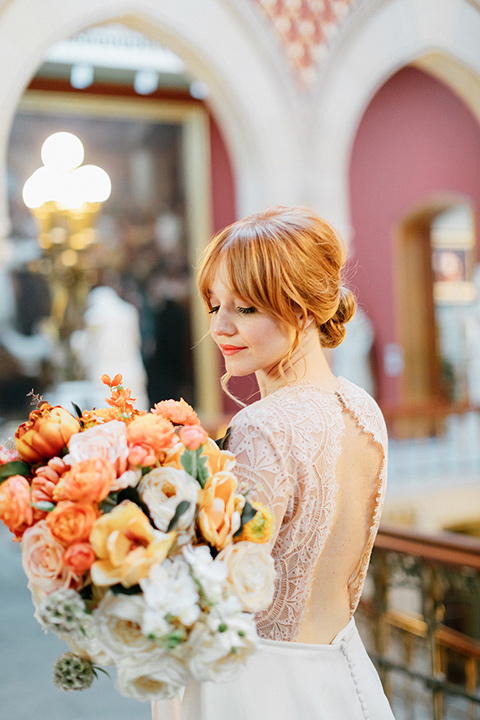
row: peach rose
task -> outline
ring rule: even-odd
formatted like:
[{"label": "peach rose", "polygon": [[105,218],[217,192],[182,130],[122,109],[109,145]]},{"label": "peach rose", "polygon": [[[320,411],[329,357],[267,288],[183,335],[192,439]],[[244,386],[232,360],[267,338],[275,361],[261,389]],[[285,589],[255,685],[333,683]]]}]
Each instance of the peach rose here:
[{"label": "peach rose", "polygon": [[96,457],[76,462],[63,477],[53,490],[53,497],[55,501],[68,500],[87,505],[100,502],[109,494],[116,478],[116,473],[113,464],[107,459],[103,457]]},{"label": "peach rose", "polygon": [[63,554],[63,561],[64,565],[71,569],[76,576],[81,576],[90,569],[96,558],[95,552],[92,546],[88,543],[83,542],[71,545]]},{"label": "peach rose", "polygon": [[175,438],[174,428],[171,422],[159,415],[149,413],[144,415],[136,417],[127,427],[127,439],[130,450],[129,462],[134,465],[138,464],[147,465],[151,464],[163,458],[165,451],[169,449],[173,445]]},{"label": "peach rose", "polygon": [[28,421],[18,427],[15,434],[16,447],[23,460],[30,463],[39,463],[49,459],[58,454],[68,443],[72,435],[80,431],[80,425],[77,419],[61,406],[53,407],[47,403],[43,403],[38,409],[31,412]]},{"label": "peach rose", "polygon": [[92,581],[98,586],[107,586],[120,583],[125,587],[136,585],[140,579],[148,576],[152,565],[163,562],[175,538],[175,532],[166,534],[154,529],[147,517],[135,503],[125,500],[111,511],[96,520],[90,536],[90,542],[99,560],[93,563],[91,570]]},{"label": "peach rose", "polygon": [[177,425],[186,425],[191,426],[198,425],[200,422],[196,413],[190,405],[181,398],[180,401],[166,400],[155,404],[152,413],[159,415]]},{"label": "peach rose", "polygon": [[236,494],[238,482],[235,476],[231,472],[223,471],[217,473],[206,482],[198,516],[198,524],[203,537],[219,551],[228,544],[240,526],[241,518],[240,512],[245,503],[245,498]]},{"label": "peach rose", "polygon": [[188,450],[195,451],[205,443],[208,437],[207,432],[199,425],[183,426],[179,432],[179,438]]},{"label": "peach rose", "polygon": [[46,524],[54,538],[65,546],[78,542],[87,541],[97,515],[95,509],[91,506],[69,501],[61,501],[57,505],[48,515],[46,519]]},{"label": "peach rose", "polygon": [[51,534],[44,519],[25,531],[22,541],[22,564],[27,577],[35,588],[40,588],[47,593],[69,585],[72,578],[71,570],[63,564],[64,548]]},{"label": "peach rose", "polygon": [[0,517],[10,530],[19,539],[28,526],[32,525],[33,519],[33,513],[30,503],[30,486],[27,480],[23,476],[17,475],[12,475],[0,485]]},{"label": "peach rose", "polygon": [[69,444],[69,453],[64,460],[72,464],[95,457],[102,457],[107,459],[114,465],[117,477],[126,470],[128,453],[126,424],[118,420],[112,420],[90,428],[71,437]]}]

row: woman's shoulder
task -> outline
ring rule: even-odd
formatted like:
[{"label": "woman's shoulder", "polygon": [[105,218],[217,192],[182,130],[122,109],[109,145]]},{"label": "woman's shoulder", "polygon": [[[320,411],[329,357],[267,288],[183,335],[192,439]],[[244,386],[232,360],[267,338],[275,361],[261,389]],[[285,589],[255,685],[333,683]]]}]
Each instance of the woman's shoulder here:
[{"label": "woman's shoulder", "polygon": [[377,402],[367,391],[344,378],[340,378],[339,394],[345,407],[350,411],[358,423],[365,430],[372,433],[377,441],[381,442],[385,446],[387,442],[387,430],[383,414]]}]

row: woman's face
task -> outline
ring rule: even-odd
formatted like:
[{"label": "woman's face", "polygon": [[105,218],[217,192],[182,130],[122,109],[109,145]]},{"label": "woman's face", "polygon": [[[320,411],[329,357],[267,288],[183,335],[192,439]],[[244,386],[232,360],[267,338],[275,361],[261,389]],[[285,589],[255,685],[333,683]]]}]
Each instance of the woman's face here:
[{"label": "woman's face", "polygon": [[291,346],[291,336],[288,330],[274,318],[263,311],[253,307],[234,294],[229,285],[224,263],[220,263],[215,279],[210,290],[210,300],[212,308],[210,315],[210,334],[224,356],[227,372],[233,376],[243,376],[252,373],[260,373],[259,380],[276,375],[276,369],[280,360],[287,354]]}]

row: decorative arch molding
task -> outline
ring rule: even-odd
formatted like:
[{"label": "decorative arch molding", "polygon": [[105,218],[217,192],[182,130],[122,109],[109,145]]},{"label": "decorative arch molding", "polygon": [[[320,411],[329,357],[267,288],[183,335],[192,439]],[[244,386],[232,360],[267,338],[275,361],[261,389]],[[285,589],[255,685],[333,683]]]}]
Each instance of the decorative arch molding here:
[{"label": "decorative arch molding", "polygon": [[480,121],[480,56],[478,49],[480,34],[480,5],[470,0],[376,0],[359,4],[346,23],[328,59],[324,64],[314,95],[309,140],[312,156],[308,186],[312,190],[307,202],[329,217],[337,226],[347,240],[352,240],[349,204],[349,169],[351,152],[357,129],[368,105],[378,90],[388,79],[405,65],[413,64],[433,74],[459,94]]},{"label": "decorative arch molding", "polygon": [[[160,3],[156,0],[71,0],[48,0],[32,4],[30,0],[11,0],[0,7],[0,64],[10,69],[0,81],[0,102],[3,110],[0,120],[0,166],[4,167],[11,123],[19,100],[26,86],[52,44],[89,26],[103,22],[122,21],[158,40],[181,56],[193,76],[200,78],[208,84],[210,91],[209,102],[227,141],[232,156],[237,190],[237,206],[241,216],[269,204],[300,202],[298,177],[302,177],[302,149],[298,130],[301,112],[281,75],[281,66],[272,61],[271,49],[258,41],[258,33],[251,29],[249,16],[239,23],[240,2],[231,0],[178,0]],[[8,232],[8,213],[5,172],[0,174],[0,238]]]}]

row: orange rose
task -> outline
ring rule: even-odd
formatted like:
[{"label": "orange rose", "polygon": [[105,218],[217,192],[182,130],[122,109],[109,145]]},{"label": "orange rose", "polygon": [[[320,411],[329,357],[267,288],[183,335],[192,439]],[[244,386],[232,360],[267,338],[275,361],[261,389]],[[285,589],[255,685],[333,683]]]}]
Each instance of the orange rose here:
[{"label": "orange rose", "polygon": [[74,543],[88,540],[92,528],[97,515],[95,510],[92,506],[69,501],[61,501],[47,517],[46,522],[49,529],[53,537],[61,543],[66,546]]},{"label": "orange rose", "polygon": [[80,431],[80,425],[77,419],[66,410],[60,406],[53,407],[47,403],[43,403],[38,409],[31,412],[28,421],[18,427],[15,434],[16,447],[23,460],[30,463],[38,463],[49,459],[58,454],[67,444],[72,435]]},{"label": "orange rose", "polygon": [[240,526],[241,519],[240,512],[245,503],[245,498],[235,494],[238,483],[236,478],[232,473],[224,471],[217,473],[206,482],[198,516],[198,524],[203,537],[219,551],[228,544]]},{"label": "orange rose", "polygon": [[191,426],[185,426],[180,429],[179,434],[179,438],[188,450],[195,451],[205,443],[208,437],[207,432],[199,425],[193,425]]},{"label": "orange rose", "polygon": [[159,415],[177,425],[198,425],[200,422],[196,413],[191,406],[182,399],[180,401],[166,400],[155,404],[152,413]]},{"label": "orange rose", "polygon": [[92,580],[96,585],[107,586],[120,583],[126,588],[138,583],[140,579],[148,576],[152,565],[161,563],[166,557],[175,537],[175,531],[166,534],[154,529],[147,517],[135,503],[125,500],[110,512],[97,519],[90,536],[90,541],[99,560],[93,563],[91,570]]},{"label": "orange rose", "polygon": [[27,527],[31,525],[33,521],[33,512],[30,506],[30,487],[28,482],[23,476],[15,475],[10,477],[0,485],[0,518],[9,528],[11,532],[15,534],[17,540],[20,539]]},{"label": "orange rose", "polygon": [[63,561],[64,565],[71,569],[75,575],[80,576],[89,570],[96,558],[95,552],[92,546],[88,543],[83,542],[81,543],[75,543],[68,548],[63,555]]},{"label": "orange rose", "polygon": [[55,501],[64,500],[69,500],[88,505],[89,504],[101,502],[109,493],[116,478],[115,468],[110,461],[102,457],[95,457],[75,463],[53,490],[53,497]]},{"label": "orange rose", "polygon": [[128,445],[130,449],[129,460],[130,464],[141,464],[146,465],[161,459],[164,457],[165,451],[172,447],[175,439],[174,427],[171,422],[158,415],[149,413],[144,415],[136,417],[127,427],[127,437]]}]

